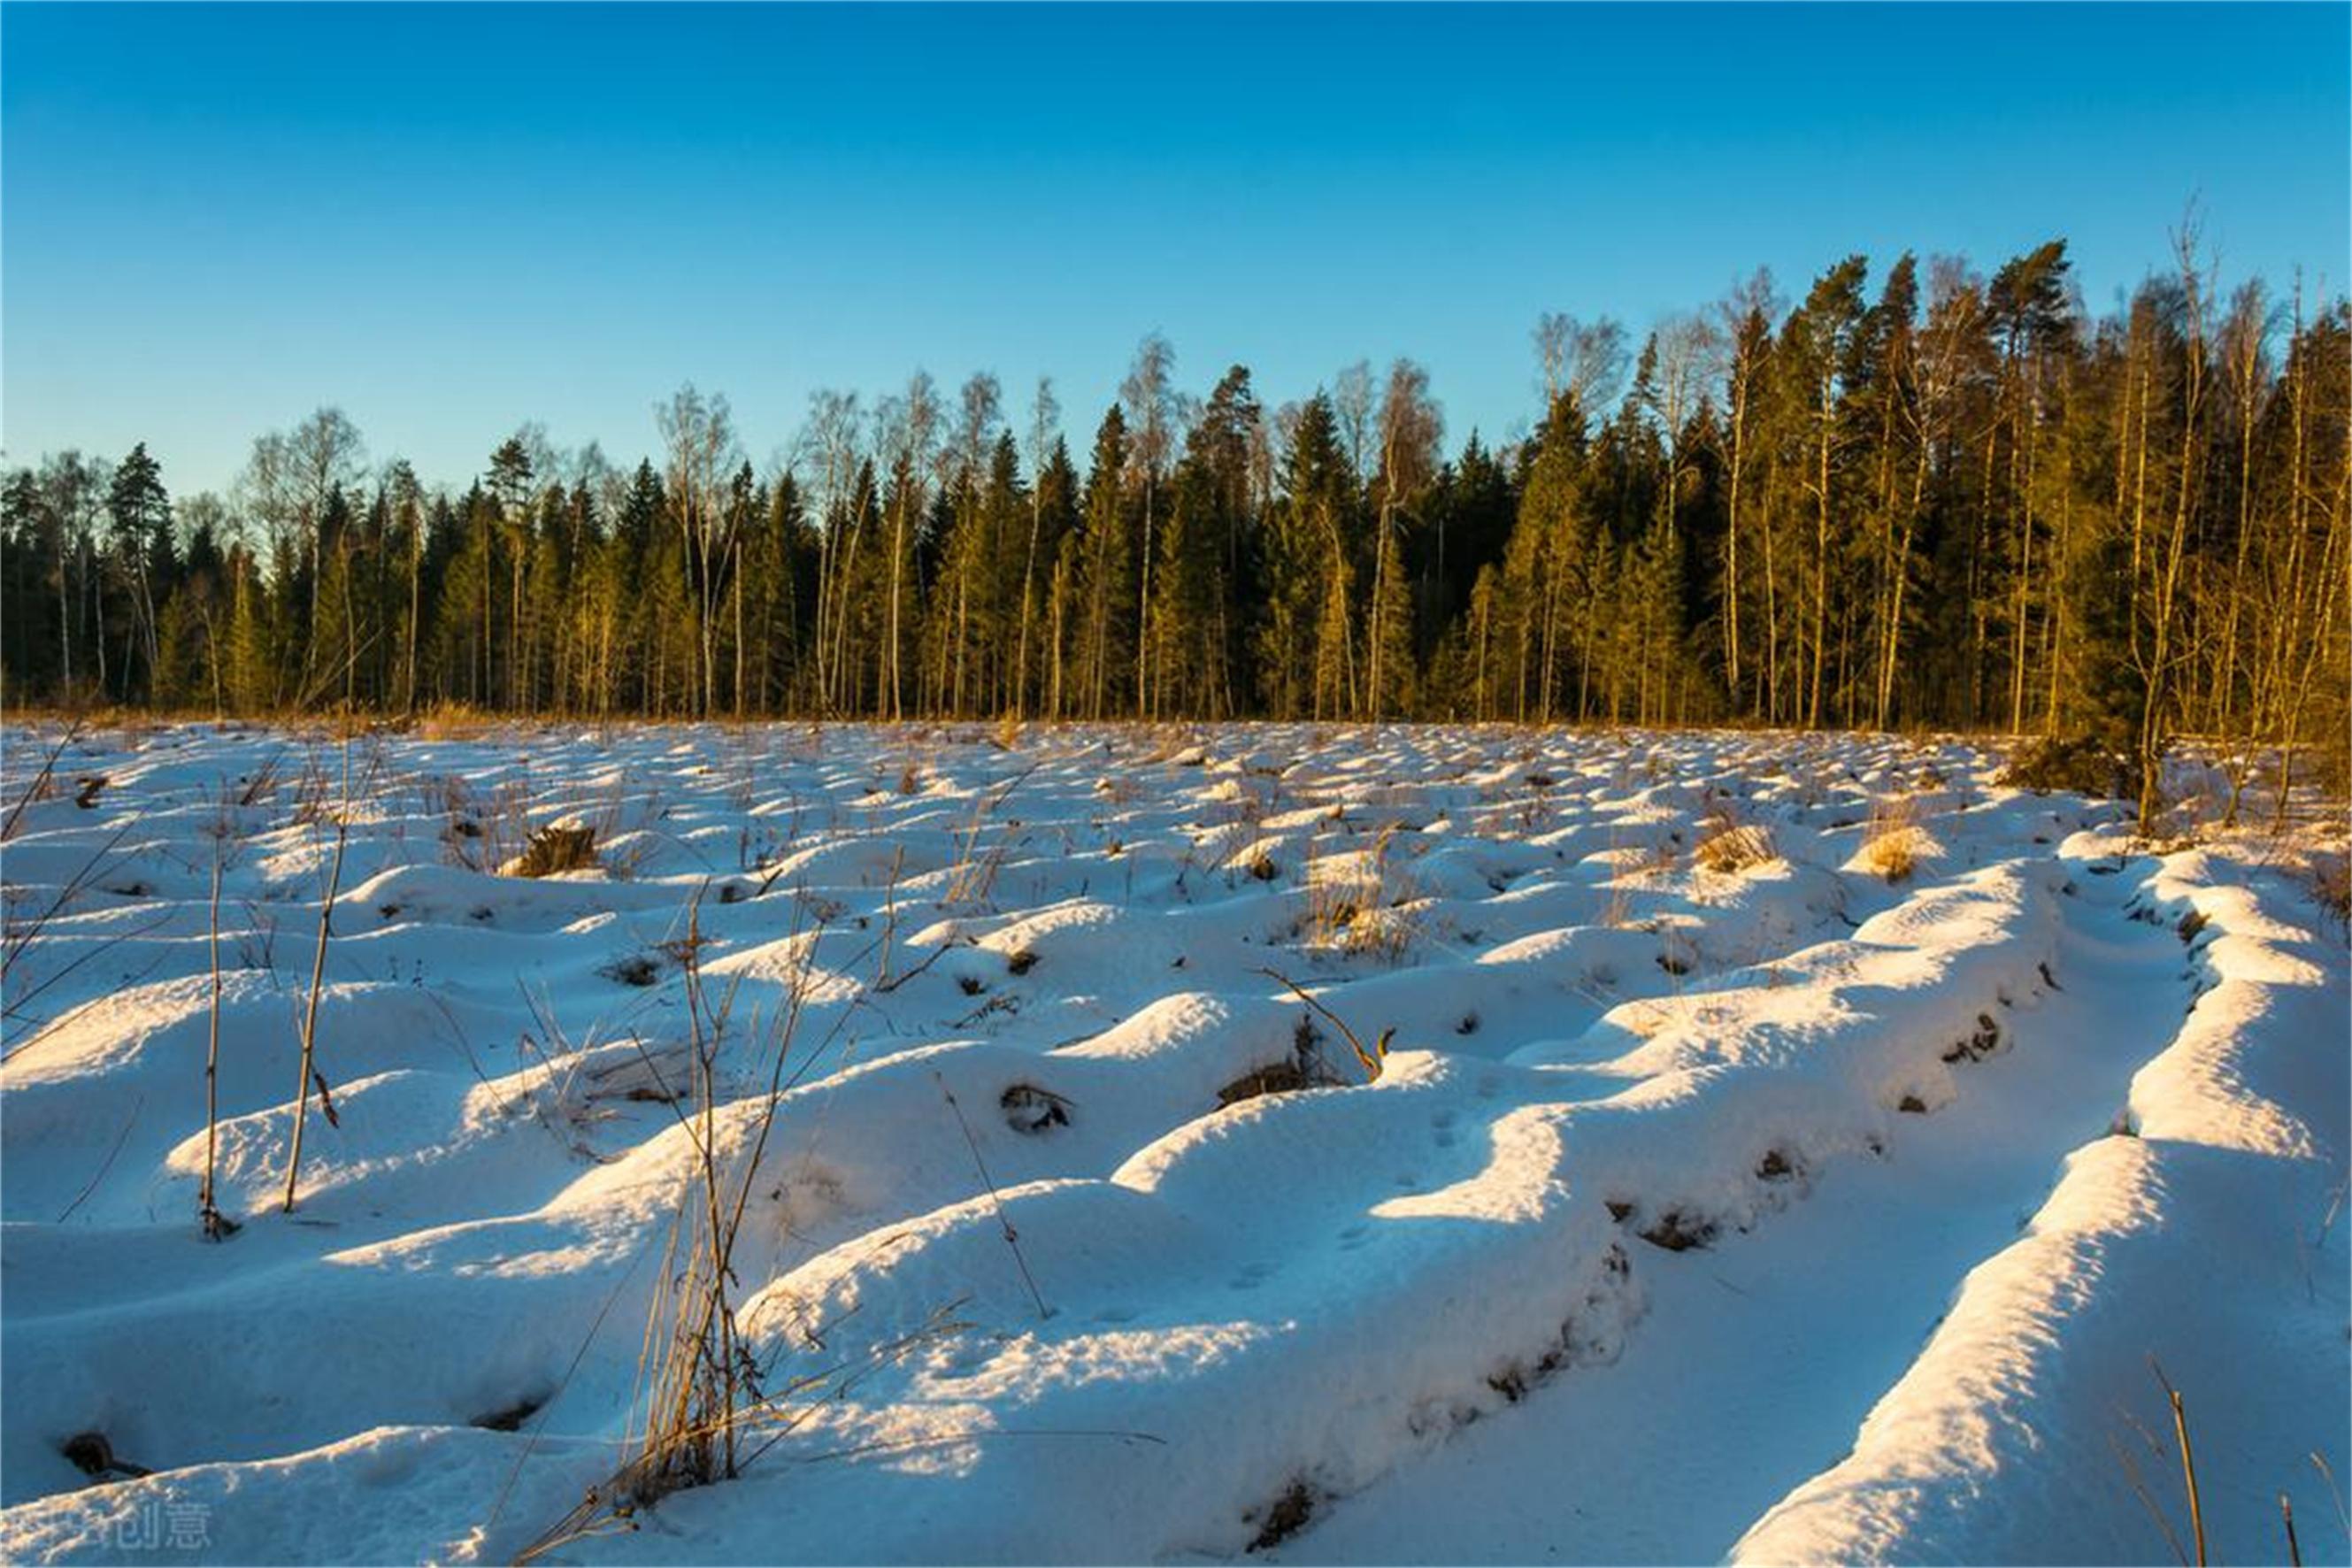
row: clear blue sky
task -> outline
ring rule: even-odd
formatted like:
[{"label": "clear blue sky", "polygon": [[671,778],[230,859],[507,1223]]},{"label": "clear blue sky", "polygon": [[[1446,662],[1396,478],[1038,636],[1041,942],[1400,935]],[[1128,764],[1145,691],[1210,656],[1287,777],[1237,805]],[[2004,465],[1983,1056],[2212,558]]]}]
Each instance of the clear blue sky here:
[{"label": "clear blue sky", "polygon": [[1530,323],[1545,308],[1647,321],[1702,302],[1760,263],[1792,294],[1841,254],[1963,251],[1986,268],[2051,236],[2067,237],[2095,310],[2159,261],[2187,197],[2200,195],[2227,275],[2347,277],[2352,8],[2310,6],[930,8],[8,5],[0,16],[0,436],[11,462],[70,445],[112,456],[146,438],[175,493],[227,484],[256,434],[337,402],[361,425],[374,459],[406,453],[429,481],[466,481],[505,432],[536,417],[560,446],[598,437],[617,461],[652,447],[651,404],[684,380],[729,394],[755,458],[786,441],[815,385],[887,389],[920,364],[948,387],[985,367],[1019,399],[1040,371],[1057,377],[1075,447],[1084,443],[1141,332],[1166,331],[1196,393],[1234,359],[1251,364],[1268,404],[1304,394],[1350,360],[1411,353],[1429,365],[1454,446],[1473,425],[1497,436],[1532,414]]}]

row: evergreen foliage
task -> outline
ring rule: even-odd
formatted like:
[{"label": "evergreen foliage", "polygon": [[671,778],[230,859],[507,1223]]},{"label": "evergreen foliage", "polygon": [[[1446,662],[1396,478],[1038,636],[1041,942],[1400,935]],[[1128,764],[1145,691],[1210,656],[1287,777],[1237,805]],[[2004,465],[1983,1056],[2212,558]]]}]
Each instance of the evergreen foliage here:
[{"label": "evergreen foliage", "polygon": [[2149,279],[2108,318],[2084,311],[2057,240],[1979,275],[1958,260],[1897,258],[1874,293],[1864,258],[1841,260],[1784,309],[1761,274],[1708,310],[1663,323],[1633,354],[1617,324],[1547,315],[1537,328],[1543,416],[1528,438],[1498,448],[1474,430],[1448,459],[1441,413],[1419,366],[1352,367],[1300,403],[1266,410],[1238,364],[1196,401],[1179,391],[1168,343],[1148,337],[1078,469],[1045,384],[1016,436],[984,374],[948,407],[924,375],[865,416],[854,395],[820,394],[791,462],[764,473],[744,460],[726,401],[685,387],[657,411],[662,450],[627,468],[551,448],[535,426],[497,442],[466,489],[431,489],[401,460],[369,469],[357,431],[334,409],[258,441],[235,495],[173,501],[144,444],[112,462],[62,451],[0,478],[0,672],[12,702],[118,702],[248,712],[327,706],[402,713],[439,702],[574,714],[1286,718],[1948,727],[2094,738],[2138,778],[2176,732],[2340,749],[2347,721],[2347,579],[2352,573],[2352,310],[2244,285],[2224,300],[2189,235],[2172,274]]}]

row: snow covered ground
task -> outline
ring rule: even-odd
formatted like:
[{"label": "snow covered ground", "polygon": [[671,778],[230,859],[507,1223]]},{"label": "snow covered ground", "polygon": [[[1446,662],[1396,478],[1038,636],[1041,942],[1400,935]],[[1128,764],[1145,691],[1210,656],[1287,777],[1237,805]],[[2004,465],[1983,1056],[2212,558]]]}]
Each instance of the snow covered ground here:
[{"label": "snow covered ground", "polygon": [[[2160,1368],[2184,1396],[2214,1561],[2284,1560],[2278,1494],[2291,1493],[2306,1562],[2352,1556],[2333,1482],[2347,1458],[2347,949],[2298,853],[2251,838],[2139,853],[2112,805],[1999,788],[1996,756],[1886,739],[1286,727],[1033,730],[536,728],[336,742],[262,730],[164,727],[79,737],[6,841],[6,1060],[0,1073],[0,1543],[9,1560],[749,1562],[2168,1561],[2195,1548]],[[704,1213],[701,1147],[733,1202],[740,1478],[615,1508]],[[552,821],[594,829],[595,866],[538,879],[499,873]],[[331,885],[297,1202],[281,1210],[323,897]],[[207,1059],[217,1037],[216,1200],[235,1233],[203,1237]],[[11,731],[1,786],[13,804],[55,737]]]}]

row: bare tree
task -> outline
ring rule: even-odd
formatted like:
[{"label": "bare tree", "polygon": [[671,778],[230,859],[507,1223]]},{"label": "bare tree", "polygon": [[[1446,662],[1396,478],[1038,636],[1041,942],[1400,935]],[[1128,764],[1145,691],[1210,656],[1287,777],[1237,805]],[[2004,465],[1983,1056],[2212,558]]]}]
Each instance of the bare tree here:
[{"label": "bare tree", "polygon": [[1031,471],[1030,530],[1024,556],[1016,634],[1016,665],[1013,689],[1013,710],[1016,716],[1025,713],[1032,628],[1035,618],[1034,585],[1044,500],[1043,477],[1049,462],[1059,419],[1059,408],[1049,376],[1039,376],[1033,397],[1026,445]]},{"label": "bare tree", "polygon": [[2240,646],[2249,552],[2255,531],[2255,442],[2263,400],[2272,380],[2268,349],[2274,318],[2262,281],[2251,279],[2235,291],[2220,328],[2218,346],[2235,437],[2236,500],[2233,560],[2227,584],[2224,626],[2214,653],[2216,674],[2210,701],[2214,726],[2226,731],[2231,717],[2237,674],[2242,665]]},{"label": "bare tree", "polygon": [[364,466],[364,444],[356,426],[338,406],[321,406],[298,426],[285,439],[283,450],[299,526],[310,565],[311,614],[315,622],[321,573],[320,524],[333,489],[357,483]]},{"label": "bare tree", "polygon": [[1621,322],[1604,315],[1587,324],[1570,314],[1545,312],[1538,316],[1533,334],[1545,391],[1547,410],[1564,394],[1572,396],[1580,408],[1592,415],[1614,401],[1622,391],[1630,363],[1625,330]]},{"label": "bare tree", "polygon": [[894,471],[889,507],[892,552],[888,594],[887,664],[889,709],[893,720],[904,717],[903,668],[906,578],[911,563],[911,544],[925,508],[940,416],[935,384],[927,373],[918,370],[910,379],[903,398],[886,399],[876,414],[881,448],[891,457]]},{"label": "bare tree", "polygon": [[699,710],[707,715],[715,709],[719,614],[740,514],[726,504],[725,477],[740,459],[729,404],[723,394],[705,396],[689,382],[656,408],[656,421],[668,455],[668,503],[681,537],[695,625]]},{"label": "bare tree", "polygon": [[2182,656],[2176,646],[2180,593],[2193,513],[2202,480],[2196,466],[2203,428],[2213,264],[2205,256],[2200,216],[2193,202],[2171,237],[2178,278],[2182,359],[2179,390],[2180,420],[2171,514],[2164,537],[2146,552],[2146,596],[2135,626],[2144,624],[2144,635],[2135,638],[2133,653],[2145,689],[2137,742],[2138,827],[2143,834],[2153,832],[2161,805],[2161,767],[2173,699],[2172,678]]},{"label": "bare tree", "polygon": [[1428,373],[1408,358],[1393,362],[1380,406],[1378,465],[1373,483],[1376,500],[1375,559],[1370,635],[1369,696],[1376,717],[1383,715],[1389,687],[1400,681],[1399,668],[1411,670],[1411,602],[1405,592],[1401,533],[1409,511],[1435,476],[1443,431],[1443,415],[1429,393]]},{"label": "bare tree", "polygon": [[1958,430],[1966,405],[1963,395],[1984,335],[1985,300],[1982,280],[1958,257],[1942,256],[1930,258],[1928,297],[1923,329],[1916,336],[1907,368],[1912,384],[1893,405],[1910,422],[1906,434],[1913,464],[1908,493],[1892,540],[1885,582],[1887,603],[1879,616],[1874,718],[1880,730],[1892,724],[1895,675],[1901,665],[1917,531],[1926,509],[1927,486],[1941,454],[1958,439]]},{"label": "bare tree", "polygon": [[1002,391],[997,376],[988,372],[976,372],[966,380],[960,395],[961,414],[952,457],[955,465],[965,477],[978,476],[987,466],[990,443],[1002,418]]},{"label": "bare tree", "polygon": [[1723,343],[1726,408],[1725,447],[1727,483],[1722,622],[1727,685],[1735,705],[1741,700],[1743,651],[1739,617],[1743,590],[1740,549],[1744,521],[1743,489],[1759,420],[1759,409],[1772,326],[1780,308],[1769,271],[1761,269],[1734,286],[1717,309]]},{"label": "bare tree", "polygon": [[1360,487],[1370,480],[1374,455],[1374,430],[1378,395],[1370,362],[1360,360],[1341,369],[1335,379],[1331,403],[1347,455],[1350,476]]},{"label": "bare tree", "polygon": [[1670,317],[1655,330],[1656,358],[1647,398],[1648,411],[1656,421],[1666,462],[1664,500],[1666,526],[1671,530],[1675,526],[1678,492],[1690,472],[1690,454],[1683,446],[1686,426],[1720,362],[1721,340],[1712,324],[1697,314]]},{"label": "bare tree", "polygon": [[103,461],[85,460],[79,451],[69,449],[45,458],[37,480],[43,504],[57,530],[59,629],[63,679],[68,689],[75,682],[72,652],[79,628],[86,633],[94,616],[96,619],[97,679],[102,689],[106,679],[102,593],[97,591],[95,533],[110,477]]},{"label": "bare tree", "polygon": [[1180,405],[1172,386],[1174,351],[1163,335],[1154,331],[1143,337],[1119,394],[1128,418],[1129,467],[1144,503],[1136,647],[1137,703],[1142,713],[1150,695],[1149,661],[1153,641],[1150,621],[1152,569],[1156,549],[1156,496],[1179,434]]},{"label": "bare tree", "polygon": [[819,706],[835,710],[846,700],[841,687],[845,649],[845,617],[843,614],[862,520],[852,513],[865,421],[856,393],[821,388],[811,393],[809,414],[794,443],[791,464],[811,475],[818,529],[818,578],[814,637]]}]

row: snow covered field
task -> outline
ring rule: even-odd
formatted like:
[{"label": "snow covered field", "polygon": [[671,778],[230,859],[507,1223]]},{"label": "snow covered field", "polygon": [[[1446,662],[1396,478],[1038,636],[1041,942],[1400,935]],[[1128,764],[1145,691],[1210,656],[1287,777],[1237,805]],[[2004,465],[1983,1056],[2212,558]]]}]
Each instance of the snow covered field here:
[{"label": "snow covered field", "polygon": [[[1997,787],[1998,757],[1897,740],[1426,729],[583,729],[354,741],[194,726],[81,737],[7,843],[0,1543],[10,1560],[887,1562],[2164,1560],[2195,1549],[2160,1367],[2184,1396],[2214,1561],[2284,1561],[2278,1493],[2291,1492],[2306,1562],[2352,1553],[2330,1481],[2347,1459],[2347,944],[2300,860],[2255,839],[2135,854],[2116,806]],[[742,1204],[727,1272],[740,1478],[615,1508],[712,1208]],[[593,828],[596,866],[539,879],[499,873],[551,821]],[[324,894],[332,882],[296,1200],[281,1213]],[[217,1019],[216,1205],[237,1229],[211,1243],[197,1224]],[[9,733],[5,800],[40,767],[45,739]]]}]

